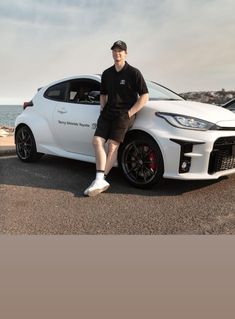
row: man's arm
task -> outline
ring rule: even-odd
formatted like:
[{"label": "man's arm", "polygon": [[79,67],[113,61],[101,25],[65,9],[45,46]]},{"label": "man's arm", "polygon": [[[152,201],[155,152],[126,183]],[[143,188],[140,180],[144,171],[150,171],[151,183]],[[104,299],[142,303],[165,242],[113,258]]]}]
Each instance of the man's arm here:
[{"label": "man's arm", "polygon": [[101,111],[102,111],[107,102],[107,97],[109,96],[105,95],[102,95],[101,93],[100,97],[100,101]]},{"label": "man's arm", "polygon": [[148,101],[149,97],[149,94],[147,93],[140,95],[137,101],[136,102],[131,108],[128,112],[129,117],[133,116],[135,114],[141,110]]}]

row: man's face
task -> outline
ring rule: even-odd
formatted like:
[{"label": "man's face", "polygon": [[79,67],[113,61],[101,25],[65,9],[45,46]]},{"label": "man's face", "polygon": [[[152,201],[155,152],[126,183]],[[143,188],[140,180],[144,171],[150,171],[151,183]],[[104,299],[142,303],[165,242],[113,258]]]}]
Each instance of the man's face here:
[{"label": "man's face", "polygon": [[113,58],[115,62],[124,62],[126,58],[127,54],[127,52],[123,50],[122,50],[119,48],[114,48],[112,51]]}]

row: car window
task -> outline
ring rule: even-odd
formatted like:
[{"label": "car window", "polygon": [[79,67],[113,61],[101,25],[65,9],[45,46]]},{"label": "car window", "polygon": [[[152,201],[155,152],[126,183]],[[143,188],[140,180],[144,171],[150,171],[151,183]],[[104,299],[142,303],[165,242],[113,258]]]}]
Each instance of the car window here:
[{"label": "car window", "polygon": [[69,84],[67,102],[79,104],[99,104],[100,92],[100,83],[94,80],[86,79],[81,79],[83,80],[77,79],[79,80],[71,80]]},{"label": "car window", "polygon": [[61,101],[65,101],[67,85],[67,82],[63,82],[52,86],[48,88],[44,94],[44,97],[52,100]]}]

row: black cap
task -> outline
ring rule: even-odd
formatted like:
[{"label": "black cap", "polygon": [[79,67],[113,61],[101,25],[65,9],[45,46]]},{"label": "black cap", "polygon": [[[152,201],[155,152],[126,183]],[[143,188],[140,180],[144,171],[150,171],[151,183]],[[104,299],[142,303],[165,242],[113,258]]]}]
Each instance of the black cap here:
[{"label": "black cap", "polygon": [[120,40],[119,40],[115,42],[114,41],[113,47],[112,45],[111,50],[116,49],[114,48],[118,48],[122,50],[127,51],[127,47],[126,43]]}]

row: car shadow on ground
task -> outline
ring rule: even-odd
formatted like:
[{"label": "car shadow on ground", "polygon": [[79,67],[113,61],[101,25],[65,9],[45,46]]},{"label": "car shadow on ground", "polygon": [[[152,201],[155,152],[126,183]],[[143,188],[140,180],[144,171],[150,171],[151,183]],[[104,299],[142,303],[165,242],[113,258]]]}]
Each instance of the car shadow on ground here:
[{"label": "car shadow on ground", "polygon": [[[61,190],[73,193],[75,197],[83,197],[83,192],[85,188],[87,188],[94,178],[95,174],[95,165],[88,163],[52,156],[45,156],[39,161],[35,163],[23,163],[16,156],[12,157],[4,157],[0,158],[0,184],[49,189]],[[117,194],[121,194],[145,196],[178,196],[188,192],[218,184],[223,180],[228,178],[226,177],[216,180],[186,181],[164,179],[161,185],[155,185],[149,189],[141,189],[133,187],[126,181],[118,168],[114,168],[110,173],[107,179],[111,184],[111,186],[106,193]]]}]

